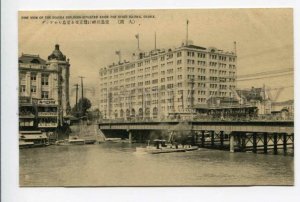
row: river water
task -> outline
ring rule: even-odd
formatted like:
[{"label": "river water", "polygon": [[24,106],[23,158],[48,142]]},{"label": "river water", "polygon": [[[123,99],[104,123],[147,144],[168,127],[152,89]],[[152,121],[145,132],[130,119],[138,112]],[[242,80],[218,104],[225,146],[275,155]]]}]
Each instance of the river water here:
[{"label": "river water", "polygon": [[268,155],[248,153],[232,153],[225,151],[202,149],[195,151],[180,153],[174,153],[158,154],[154,155],[148,154],[141,155],[135,153],[135,148],[139,144],[113,143],[101,143],[103,144],[70,146],[51,146],[42,148],[20,149],[20,172],[19,174],[21,186],[164,186],[209,186],[232,185],[293,185],[294,181],[294,158],[290,156],[276,155]]}]

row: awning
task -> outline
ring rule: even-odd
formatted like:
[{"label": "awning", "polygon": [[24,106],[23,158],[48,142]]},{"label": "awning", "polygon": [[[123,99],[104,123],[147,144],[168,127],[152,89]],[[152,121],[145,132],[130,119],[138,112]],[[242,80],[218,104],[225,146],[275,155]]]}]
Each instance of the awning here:
[{"label": "awning", "polygon": [[18,133],[23,134],[41,134],[43,133],[39,130],[34,130],[36,131],[21,131]]}]

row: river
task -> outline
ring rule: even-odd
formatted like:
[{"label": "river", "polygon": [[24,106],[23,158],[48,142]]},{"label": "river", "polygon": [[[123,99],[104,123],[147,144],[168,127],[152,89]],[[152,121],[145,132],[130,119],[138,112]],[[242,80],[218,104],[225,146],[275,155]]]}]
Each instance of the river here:
[{"label": "river", "polygon": [[294,181],[294,158],[290,156],[276,155],[268,155],[248,153],[232,153],[225,151],[202,149],[195,151],[180,153],[174,153],[158,154],[154,155],[148,154],[141,155],[135,153],[135,148],[139,144],[113,143],[101,143],[103,144],[70,146],[53,146],[38,148],[24,149],[20,150],[20,172],[19,174],[21,186],[182,186],[210,186],[233,185],[293,185]]}]

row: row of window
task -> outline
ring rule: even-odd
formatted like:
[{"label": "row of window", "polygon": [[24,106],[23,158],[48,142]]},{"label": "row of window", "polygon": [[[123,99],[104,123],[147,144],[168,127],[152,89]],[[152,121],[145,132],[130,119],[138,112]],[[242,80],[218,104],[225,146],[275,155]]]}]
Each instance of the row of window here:
[{"label": "row of window", "polygon": [[[41,91],[41,98],[46,99],[50,98],[49,97],[49,92],[47,91]],[[20,90],[19,88],[20,93],[22,93],[26,92],[26,86],[24,85],[20,85]],[[31,86],[30,91],[32,94],[36,94],[37,91],[36,86]]]},{"label": "row of window", "polygon": [[[102,80],[112,79],[112,78],[116,79],[120,76],[121,78],[125,75],[124,74],[121,74],[117,75],[107,77],[103,77]],[[135,74],[135,70],[134,70],[126,73],[125,76],[135,75],[133,74]],[[212,67],[216,67],[218,63],[214,62],[210,62],[209,65]],[[195,67],[187,67],[188,72],[193,72],[195,69]],[[48,77],[46,76],[44,77],[42,77],[42,82],[46,82],[48,81]],[[149,72],[150,74],[151,69],[150,67],[146,67],[145,69],[145,73]],[[205,69],[203,68],[198,68],[198,72],[205,73]],[[153,66],[152,69],[152,71],[158,71],[158,66]],[[174,72],[174,71],[173,67],[172,69],[168,69],[167,71],[169,74]],[[138,72],[139,74],[144,73],[144,69],[139,69]],[[219,67],[226,67],[226,64],[219,63]],[[229,69],[235,69],[235,65],[229,65]],[[182,71],[182,67],[178,67],[177,70],[178,72]],[[194,64],[194,62],[193,60],[189,60],[190,65]],[[158,72],[155,72],[151,74],[154,76],[158,75]],[[165,71],[161,71],[161,74],[165,75]],[[215,74],[217,71],[217,70],[213,70]],[[202,61],[198,61],[199,63],[204,62]],[[213,73],[211,70],[210,73]],[[205,66],[205,61],[204,64]]]},{"label": "row of window", "polygon": [[[152,78],[154,78],[158,77],[158,72],[154,72],[156,73],[142,75],[137,76],[138,81],[139,80],[141,80],[144,78],[150,78],[152,75]],[[211,74],[227,75],[227,71],[222,70],[210,69],[209,72]],[[206,69],[201,68],[197,68],[198,72],[199,73],[204,74],[206,73]],[[189,73],[193,73],[195,71],[195,67],[187,67],[187,69]],[[135,79],[134,75],[133,77],[127,78],[124,80],[127,82],[132,81],[136,80]],[[168,68],[167,73],[170,74],[174,73],[174,69],[169,69]],[[229,75],[231,76],[235,76],[235,72],[231,72],[230,70]],[[161,71],[161,75],[165,75],[165,71]],[[122,80],[119,80],[120,83],[123,83],[124,79],[120,79]],[[177,69],[179,70],[178,71],[182,70],[182,67],[181,67]],[[118,82],[118,81],[114,81],[114,84],[117,84]],[[108,78],[106,77],[102,80],[106,80]],[[116,79],[119,77],[115,76],[114,79]],[[181,76],[183,75],[178,75]]]},{"label": "row of window", "polygon": [[[42,74],[41,77],[41,84],[44,85],[49,85],[49,74]],[[35,73],[31,73],[30,76],[30,80],[34,82],[35,81],[37,80],[37,74]],[[26,75],[27,74],[20,74],[20,80],[27,80],[25,79]]]},{"label": "row of window", "polygon": [[[209,54],[209,58],[213,60],[217,60],[218,59],[221,61],[227,61],[227,57],[229,61],[230,62],[235,62],[236,58],[234,57],[227,56],[221,55],[219,57],[215,54]],[[191,51],[188,51],[187,54],[188,57],[195,57],[197,54],[198,58],[206,58],[206,54],[204,53],[199,53]],[[165,61],[166,59],[168,60],[173,58],[173,53],[169,53],[164,56],[162,56],[160,57],[160,61]],[[141,66],[150,64],[150,59],[147,59],[147,60],[135,63],[137,64],[137,67],[141,67]],[[129,64],[125,66],[125,70],[136,67],[135,66],[135,64]],[[114,72],[123,71],[124,69],[124,67],[119,67],[119,69],[117,68],[114,69]],[[177,57],[181,57],[182,56],[182,52],[177,52]],[[155,58],[152,58],[152,62],[157,62],[157,57],[153,57]],[[100,72],[101,76],[105,75],[107,73],[105,72]],[[183,61],[179,60],[178,59],[177,64],[181,64],[182,62]],[[112,73],[112,69],[111,71],[109,68],[108,73]]]}]

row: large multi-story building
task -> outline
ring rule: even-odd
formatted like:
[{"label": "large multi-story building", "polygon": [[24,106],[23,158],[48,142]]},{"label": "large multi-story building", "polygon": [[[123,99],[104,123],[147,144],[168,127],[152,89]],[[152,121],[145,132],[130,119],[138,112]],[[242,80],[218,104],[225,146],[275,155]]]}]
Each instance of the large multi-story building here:
[{"label": "large multi-story building", "polygon": [[226,52],[213,47],[207,48],[194,45],[182,46],[174,49],[162,50],[153,50],[148,53],[140,52],[133,54],[133,60],[129,62],[126,61],[104,67],[100,69],[100,110],[105,118],[110,119],[160,119],[177,116],[189,116],[195,112],[194,106],[200,104],[205,104],[209,98],[213,96],[222,97],[232,97],[232,91],[236,86],[236,67],[237,57],[235,52]]},{"label": "large multi-story building", "polygon": [[54,129],[63,124],[64,119],[70,110],[69,101],[69,69],[70,65],[69,62],[59,49],[59,45],[55,45],[55,49],[49,57],[47,61],[39,57],[39,55],[22,54],[19,58],[19,124],[20,130],[37,130],[35,129],[45,130]]}]

